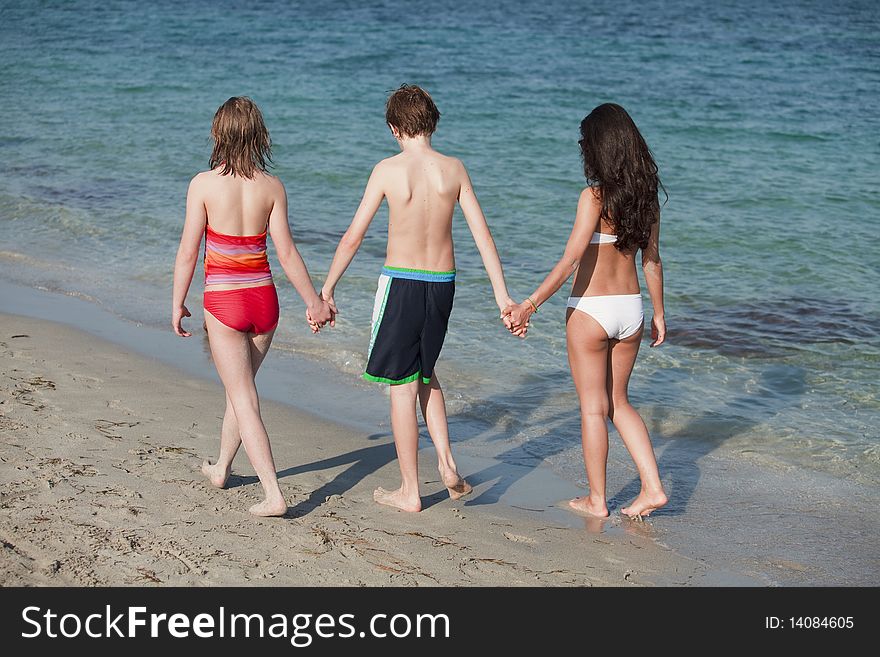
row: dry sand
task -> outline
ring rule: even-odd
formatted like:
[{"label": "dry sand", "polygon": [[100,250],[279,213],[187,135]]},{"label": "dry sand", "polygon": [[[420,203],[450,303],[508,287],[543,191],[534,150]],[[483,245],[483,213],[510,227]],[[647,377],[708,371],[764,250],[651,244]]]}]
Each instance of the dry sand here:
[{"label": "dry sand", "polygon": [[258,519],[247,513],[247,507],[261,499],[261,490],[242,449],[227,490],[212,489],[197,471],[203,458],[216,456],[224,396],[220,387],[76,329],[43,320],[0,314],[0,585],[365,585],[369,586],[474,585],[700,585],[714,576],[705,564],[678,555],[652,542],[636,522],[621,520],[622,531],[598,533],[599,523],[585,521],[583,529],[540,520],[500,503],[469,508],[449,500],[437,478],[432,458],[421,458],[424,511],[416,516],[376,505],[371,499],[374,486],[396,486],[398,475],[393,445],[388,433],[369,435],[276,402],[264,402],[263,412],[290,510],[283,519]]}]

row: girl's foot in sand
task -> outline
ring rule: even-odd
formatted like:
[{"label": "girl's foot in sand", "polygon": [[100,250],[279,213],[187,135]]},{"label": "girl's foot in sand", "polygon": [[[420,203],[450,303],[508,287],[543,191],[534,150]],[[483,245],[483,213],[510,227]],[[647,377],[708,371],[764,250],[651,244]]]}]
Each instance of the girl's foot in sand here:
[{"label": "girl's foot in sand", "polygon": [[654,511],[662,507],[668,502],[668,498],[662,490],[652,493],[648,493],[645,491],[640,492],[639,496],[627,507],[621,508],[621,513],[631,518],[636,518],[648,516]]},{"label": "girl's foot in sand", "polygon": [[471,485],[454,470],[445,470],[441,466],[439,469],[442,480],[449,493],[450,497],[453,501],[457,500],[469,494],[473,490]]},{"label": "girl's foot in sand", "polygon": [[201,467],[201,471],[208,479],[211,485],[221,489],[224,488],[231,472],[231,467],[222,468],[219,464],[212,464],[209,460],[205,460]]},{"label": "girl's foot in sand", "polygon": [[607,518],[609,514],[607,507],[604,501],[594,501],[588,496],[571,499],[567,505],[573,510],[578,513],[599,518]]},{"label": "girl's foot in sand", "polygon": [[287,512],[288,508],[285,500],[281,497],[280,499],[275,499],[271,500],[267,499],[250,507],[249,512],[254,515],[262,517],[279,517],[284,516]]},{"label": "girl's foot in sand", "polygon": [[380,487],[374,491],[374,499],[377,503],[393,507],[408,512],[421,512],[421,501],[419,496],[405,496],[401,488],[393,491],[388,491]]}]

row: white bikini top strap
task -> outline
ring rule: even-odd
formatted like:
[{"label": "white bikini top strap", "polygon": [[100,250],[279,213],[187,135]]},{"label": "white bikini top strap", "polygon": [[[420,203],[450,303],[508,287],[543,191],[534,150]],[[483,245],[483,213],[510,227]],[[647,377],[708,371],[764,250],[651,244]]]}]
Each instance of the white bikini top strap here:
[{"label": "white bikini top strap", "polygon": [[616,235],[602,233],[598,232],[594,232],[590,241],[590,244],[613,244],[618,240]]}]

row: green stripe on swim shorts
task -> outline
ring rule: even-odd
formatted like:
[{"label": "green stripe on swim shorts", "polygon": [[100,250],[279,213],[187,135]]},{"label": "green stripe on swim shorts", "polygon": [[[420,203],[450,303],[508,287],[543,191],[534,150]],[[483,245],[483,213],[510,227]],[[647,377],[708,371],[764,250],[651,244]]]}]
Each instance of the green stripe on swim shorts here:
[{"label": "green stripe on swim shorts", "polygon": [[402,379],[396,380],[382,377],[378,377],[365,372],[362,376],[365,380],[381,383],[396,385],[409,383],[418,379],[421,377],[421,372],[417,371],[416,373]]}]

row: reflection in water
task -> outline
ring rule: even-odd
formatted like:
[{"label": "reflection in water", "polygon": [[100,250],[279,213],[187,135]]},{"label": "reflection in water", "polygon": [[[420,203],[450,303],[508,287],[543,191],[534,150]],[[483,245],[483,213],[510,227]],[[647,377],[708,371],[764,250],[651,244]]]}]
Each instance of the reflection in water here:
[{"label": "reflection in water", "polygon": [[[659,437],[652,431],[661,477],[670,502],[654,514],[684,514],[702,475],[698,461],[729,439],[771,419],[776,410],[753,404],[753,394],[729,400],[728,405],[735,408],[740,402],[750,403],[753,411],[750,417],[744,418],[740,415],[733,417],[723,411],[710,410],[673,433]],[[788,397],[789,403],[794,404],[806,389],[804,369],[782,366],[773,366],[761,371],[759,388],[773,394]],[[609,500],[609,505],[622,505],[637,495],[642,487],[639,477],[635,477]],[[653,426],[660,426],[671,412],[667,408],[655,407],[653,415],[644,418]]]},{"label": "reflection in water", "polygon": [[[621,526],[624,532],[628,535],[643,538],[647,538],[651,539],[656,538],[656,532],[651,521],[647,519],[632,519],[625,516],[621,516]],[[655,514],[659,512],[658,510]]]},{"label": "reflection in water", "polygon": [[609,520],[608,518],[601,518],[594,516],[582,516],[584,528],[587,532],[594,534],[600,534],[604,532],[606,524]]}]

